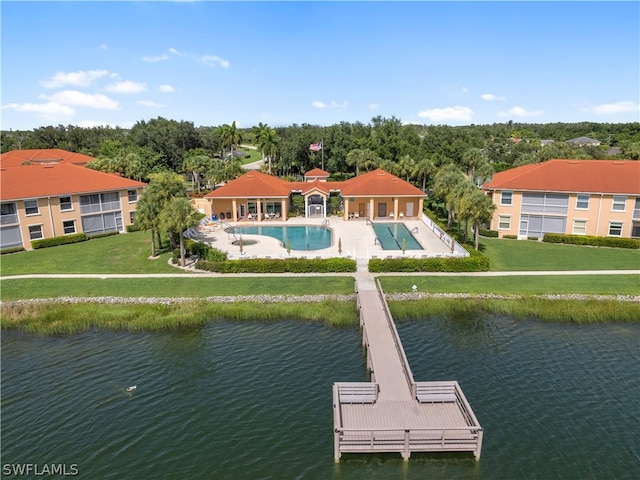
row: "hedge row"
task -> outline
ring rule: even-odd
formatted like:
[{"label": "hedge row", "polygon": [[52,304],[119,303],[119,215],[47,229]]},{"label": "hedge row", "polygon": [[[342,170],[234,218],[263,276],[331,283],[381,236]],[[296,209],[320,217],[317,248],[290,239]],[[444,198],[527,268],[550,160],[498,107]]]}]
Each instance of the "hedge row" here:
[{"label": "hedge row", "polygon": [[371,259],[369,262],[369,272],[375,273],[388,272],[465,272],[488,271],[490,264],[489,259],[476,251],[471,251],[469,257],[461,258],[403,258],[381,259]]},{"label": "hedge row", "polygon": [[495,230],[480,229],[479,231],[479,235],[484,237],[493,238],[498,238],[499,236],[499,232]]},{"label": "hedge row", "polygon": [[4,249],[0,251],[0,255],[8,254],[13,253],[24,251],[25,251],[25,248],[21,246],[17,247],[12,247]]},{"label": "hedge row", "polygon": [[86,241],[88,239],[85,233],[77,233],[76,234],[72,234],[58,237],[54,237],[45,239],[33,240],[31,243],[33,249],[36,249],[49,247]]},{"label": "hedge row", "polygon": [[549,243],[557,243],[579,245],[584,245],[608,247],[619,248],[640,249],[640,239],[623,238],[615,237],[592,236],[545,233],[542,241]]},{"label": "hedge row", "polygon": [[356,272],[356,261],[344,258],[312,259],[291,258],[289,259],[260,259],[253,259],[217,261],[199,260],[196,264],[196,269],[206,270],[221,273],[321,273],[352,272]]}]

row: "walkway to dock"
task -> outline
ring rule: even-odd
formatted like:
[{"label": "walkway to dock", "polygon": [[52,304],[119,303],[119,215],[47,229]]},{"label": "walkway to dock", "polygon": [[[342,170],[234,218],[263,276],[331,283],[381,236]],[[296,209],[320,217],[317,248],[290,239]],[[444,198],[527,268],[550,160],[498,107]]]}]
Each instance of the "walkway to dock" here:
[{"label": "walkway to dock", "polygon": [[397,331],[388,309],[382,290],[369,273],[360,271],[356,275],[356,287],[363,338],[363,344],[367,350],[367,365],[371,372],[371,382],[335,383],[333,389],[334,423],[334,455],[337,462],[344,453],[399,452],[405,460],[414,452],[453,451],[471,451],[477,460],[480,456],[483,432],[457,381],[437,382],[415,382]]}]

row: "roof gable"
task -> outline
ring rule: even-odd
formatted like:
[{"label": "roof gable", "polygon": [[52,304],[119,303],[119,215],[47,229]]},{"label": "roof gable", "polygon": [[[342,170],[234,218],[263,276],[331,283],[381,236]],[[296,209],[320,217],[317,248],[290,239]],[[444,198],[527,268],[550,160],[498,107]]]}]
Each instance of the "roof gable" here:
[{"label": "roof gable", "polygon": [[223,198],[246,197],[287,197],[291,191],[290,183],[277,177],[256,171],[251,171],[235,179],[223,186],[205,195],[205,198]]},{"label": "roof gable", "polygon": [[341,190],[343,196],[359,196],[374,195],[397,196],[426,196],[423,192],[409,183],[392,174],[380,169],[379,169],[359,175],[343,182]]},{"label": "roof gable", "polygon": [[640,161],[600,160],[566,160],[554,159],[546,162],[518,167],[495,174],[491,181],[483,185],[485,189],[573,192],[579,192],[640,195]]}]

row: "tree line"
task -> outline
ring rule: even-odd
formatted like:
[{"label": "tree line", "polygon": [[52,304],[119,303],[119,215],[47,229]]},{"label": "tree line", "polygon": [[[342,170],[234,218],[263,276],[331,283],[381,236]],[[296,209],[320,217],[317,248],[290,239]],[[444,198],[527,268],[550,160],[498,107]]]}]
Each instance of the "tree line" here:
[{"label": "tree line", "polygon": [[[261,123],[250,128],[239,128],[235,122],[218,126],[196,128],[192,122],[158,118],[138,122],[130,129],[105,127],[47,126],[28,131],[1,131],[0,137],[2,152],[15,149],[58,148],[95,157],[88,167],[160,185],[172,174],[187,175],[195,192],[231,180],[243,173],[241,158],[237,155],[243,144],[252,144],[261,152],[266,172],[292,179],[300,179],[306,171],[322,166],[338,180],[380,167],[406,180],[445,203],[449,224],[455,220],[471,222],[476,238],[481,223],[491,218],[492,206],[485,201],[477,187],[498,171],[555,158],[588,159],[640,159],[640,122],[616,124],[587,122],[575,123],[531,124],[510,122],[500,124],[459,126],[403,124],[397,117],[386,118],[376,115],[369,123],[343,122],[328,126],[306,124],[274,127]],[[576,146],[566,141],[583,135],[601,142],[601,146]],[[160,221],[168,225],[167,216],[156,212],[154,223],[146,222],[147,228],[156,231]],[[171,202],[156,195],[152,199],[167,209]],[[322,142],[322,151],[311,151],[310,144]],[[144,196],[138,210],[152,207]]]}]

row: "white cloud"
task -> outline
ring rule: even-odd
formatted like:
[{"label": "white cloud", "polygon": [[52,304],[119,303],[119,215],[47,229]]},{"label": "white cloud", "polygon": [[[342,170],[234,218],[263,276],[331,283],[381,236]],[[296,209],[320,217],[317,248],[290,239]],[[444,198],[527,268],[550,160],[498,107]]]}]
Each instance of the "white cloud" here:
[{"label": "white cloud", "polygon": [[134,94],[143,92],[147,90],[146,83],[138,83],[131,81],[123,81],[110,85],[106,89],[107,91],[115,93],[128,94]]},{"label": "white cloud", "polygon": [[185,55],[184,54],[176,49],[174,48],[169,48],[169,52],[176,55],[181,56]]},{"label": "white cloud", "polygon": [[323,109],[327,107],[327,106],[324,102],[318,101],[314,101],[313,103],[312,101],[312,106],[319,109]]},{"label": "white cloud", "polygon": [[331,102],[331,107],[334,108],[346,108],[346,107],[348,103],[349,102],[345,101],[340,104],[334,101]]},{"label": "white cloud", "polygon": [[64,72],[57,72],[54,76],[49,79],[41,81],[41,84],[46,88],[57,88],[68,85],[79,87],[87,87],[95,80],[104,77],[110,73],[106,70],[92,70],[88,71]]},{"label": "white cloud", "polygon": [[377,110],[379,107],[379,105],[375,103],[373,103],[369,105],[369,109],[372,110]]},{"label": "white cloud", "polygon": [[621,113],[630,112],[636,112],[640,111],[640,105],[635,103],[631,101],[625,101],[621,102],[607,104],[603,104],[587,108],[582,109],[583,112],[589,112],[604,115]]},{"label": "white cloud", "polygon": [[160,92],[169,93],[176,91],[174,90],[176,89],[172,86],[168,84],[162,84],[164,85],[160,85],[158,89]]},{"label": "white cloud", "polygon": [[482,94],[481,97],[483,100],[490,101],[503,101],[507,99],[503,96],[499,96],[489,93],[485,94]]},{"label": "white cloud", "polygon": [[108,45],[103,43],[104,44],[100,44],[99,49],[99,50],[103,50],[104,51],[108,50]]},{"label": "white cloud", "polygon": [[155,56],[146,56],[142,57],[142,60],[146,62],[156,62],[165,61],[169,59],[169,56],[165,54],[161,55]]},{"label": "white cloud", "polygon": [[51,102],[37,104],[33,103],[26,103],[22,104],[12,103],[2,106],[2,109],[12,110],[17,112],[38,113],[40,114],[45,118],[69,117],[75,115],[75,109],[67,105],[64,105],[53,101]]},{"label": "white cloud", "polygon": [[225,69],[229,67],[230,63],[229,61],[221,58],[221,57],[214,55],[202,55],[200,58],[200,62],[206,65],[211,66],[219,66]]},{"label": "white cloud", "polygon": [[119,103],[102,94],[92,94],[71,90],[63,90],[49,96],[41,95],[41,98],[64,105],[82,106],[99,109],[110,110],[115,110],[119,109]]},{"label": "white cloud", "polygon": [[472,119],[473,112],[470,108],[462,106],[456,106],[452,107],[438,108],[423,110],[418,113],[419,118],[426,118],[432,121],[444,121],[448,120],[457,121],[467,121]]},{"label": "white cloud", "polygon": [[541,110],[528,111],[520,106],[515,106],[510,109],[506,111],[502,111],[497,114],[501,117],[529,117],[542,115],[544,112]]},{"label": "white cloud", "polygon": [[137,101],[138,104],[148,107],[163,107],[167,105],[165,105],[156,103],[156,102],[148,100]]},{"label": "white cloud", "polygon": [[462,93],[468,93],[469,91],[470,90],[466,87],[462,87]]}]

